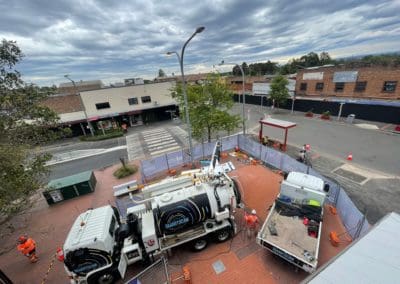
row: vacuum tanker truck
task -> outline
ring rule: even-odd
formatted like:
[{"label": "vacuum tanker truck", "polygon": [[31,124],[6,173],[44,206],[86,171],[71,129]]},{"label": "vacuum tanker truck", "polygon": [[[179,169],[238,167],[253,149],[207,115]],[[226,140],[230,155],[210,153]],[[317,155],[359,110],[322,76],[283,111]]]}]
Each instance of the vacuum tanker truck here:
[{"label": "vacuum tanker truck", "polygon": [[[226,173],[212,171],[218,163],[219,151],[218,142],[209,168],[189,176],[180,177],[149,186],[150,197],[142,200],[135,206],[128,208],[126,218],[121,218],[117,208],[110,206],[106,206],[94,209],[90,209],[80,215],[74,223],[67,237],[63,247],[65,257],[64,265],[72,283],[112,283],[117,279],[124,276],[128,265],[140,261],[149,262],[157,255],[174,247],[187,243],[191,243],[194,250],[199,251],[205,248],[210,240],[221,242],[225,241],[236,233],[236,226],[232,213],[241,201],[240,193],[235,183]],[[190,179],[190,185],[186,182]]]}]

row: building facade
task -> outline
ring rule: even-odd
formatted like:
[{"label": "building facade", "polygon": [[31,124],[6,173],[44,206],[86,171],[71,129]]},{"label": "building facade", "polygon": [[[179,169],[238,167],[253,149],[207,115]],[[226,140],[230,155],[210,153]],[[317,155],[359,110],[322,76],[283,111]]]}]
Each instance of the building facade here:
[{"label": "building facade", "polygon": [[400,67],[394,67],[376,66],[352,68],[344,66],[329,66],[315,67],[299,70],[297,75],[296,86],[296,95],[304,96],[323,97],[345,97],[371,99],[386,99],[395,100],[400,99]]},{"label": "building facade", "polygon": [[133,126],[155,121],[170,119],[178,109],[176,100],[171,95],[171,90],[175,84],[174,82],[165,82],[163,83],[158,83],[139,85],[128,86],[113,88],[106,88],[89,91],[85,91],[80,93],[87,116],[88,122],[89,120],[96,129],[114,127],[123,123]]}]

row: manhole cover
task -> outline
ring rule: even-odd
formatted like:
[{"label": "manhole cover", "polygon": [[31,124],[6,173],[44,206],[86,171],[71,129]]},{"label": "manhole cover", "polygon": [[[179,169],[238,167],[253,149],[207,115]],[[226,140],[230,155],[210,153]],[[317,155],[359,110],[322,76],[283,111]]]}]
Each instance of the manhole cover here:
[{"label": "manhole cover", "polygon": [[212,264],[214,271],[215,269],[216,274],[219,274],[223,272],[224,270],[225,272],[225,267],[222,261],[219,260],[215,262]]},{"label": "manhole cover", "polygon": [[366,177],[360,175],[350,171],[339,168],[340,169],[335,170],[334,173],[341,176],[345,178],[353,181],[357,183],[361,183],[367,179]]}]

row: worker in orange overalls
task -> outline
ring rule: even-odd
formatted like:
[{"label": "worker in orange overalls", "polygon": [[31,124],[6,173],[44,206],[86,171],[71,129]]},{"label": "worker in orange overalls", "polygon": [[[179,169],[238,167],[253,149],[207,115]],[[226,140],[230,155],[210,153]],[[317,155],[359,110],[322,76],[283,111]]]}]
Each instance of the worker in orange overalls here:
[{"label": "worker in orange overalls", "polygon": [[244,217],[246,225],[247,232],[247,236],[249,237],[256,232],[257,227],[259,223],[255,208],[251,211],[251,215],[246,212]]},{"label": "worker in orange overalls", "polygon": [[23,254],[30,259],[31,263],[33,263],[37,262],[38,258],[36,255],[36,242],[31,238],[27,238],[29,237],[23,235],[18,238],[18,242],[17,249]]}]

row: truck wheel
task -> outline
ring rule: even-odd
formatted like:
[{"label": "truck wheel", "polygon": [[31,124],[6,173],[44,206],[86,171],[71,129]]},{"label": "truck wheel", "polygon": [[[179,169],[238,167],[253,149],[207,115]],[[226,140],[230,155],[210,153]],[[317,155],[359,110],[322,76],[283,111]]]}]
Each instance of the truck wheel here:
[{"label": "truck wheel", "polygon": [[119,277],[118,277],[116,272],[115,274],[115,271],[109,269],[102,272],[97,273],[88,279],[88,283],[91,284],[111,284],[116,282]]},{"label": "truck wheel", "polygon": [[215,237],[217,242],[223,242],[229,239],[231,235],[231,230],[226,228],[227,229],[222,229],[218,231],[215,233]]},{"label": "truck wheel", "polygon": [[208,244],[207,240],[202,238],[200,239],[198,239],[193,242],[193,250],[196,251],[200,251],[206,248]]}]

